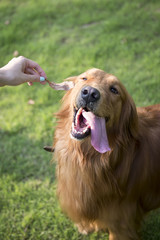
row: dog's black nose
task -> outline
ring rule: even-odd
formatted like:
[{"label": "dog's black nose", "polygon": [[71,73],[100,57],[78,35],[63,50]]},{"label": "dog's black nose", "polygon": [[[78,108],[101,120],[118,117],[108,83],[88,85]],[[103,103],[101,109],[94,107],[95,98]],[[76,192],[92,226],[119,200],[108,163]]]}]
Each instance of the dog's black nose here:
[{"label": "dog's black nose", "polygon": [[81,91],[81,96],[86,103],[93,102],[95,102],[100,99],[100,93],[97,89],[90,86],[85,86]]}]

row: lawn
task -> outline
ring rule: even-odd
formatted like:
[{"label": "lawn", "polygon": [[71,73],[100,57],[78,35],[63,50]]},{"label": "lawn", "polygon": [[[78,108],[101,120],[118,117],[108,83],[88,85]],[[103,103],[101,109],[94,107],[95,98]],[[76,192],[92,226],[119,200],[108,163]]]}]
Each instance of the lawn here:
[{"label": "lawn", "polygon": [[[160,7],[159,0],[136,0],[132,1],[122,0],[52,0],[48,1],[42,0],[29,0],[25,1],[17,0],[0,0],[0,67],[4,65],[17,53],[38,62],[45,71],[49,80],[59,82],[67,77],[78,74],[92,67],[100,68],[117,76],[124,84],[135,101],[137,106],[145,106],[151,104],[160,103]],[[83,240],[108,239],[108,234],[100,232],[84,236],[80,235],[70,220],[64,216],[59,207],[56,195],[55,165],[51,163],[52,155],[43,150],[44,145],[51,145],[56,121],[53,115],[59,108],[60,100],[64,93],[55,91],[47,85],[43,86],[37,83],[30,87],[26,84],[16,87],[0,87],[0,240]],[[141,232],[142,240],[160,240],[160,211],[158,210],[149,215],[143,224]],[[32,99],[34,104],[29,104]]]}]

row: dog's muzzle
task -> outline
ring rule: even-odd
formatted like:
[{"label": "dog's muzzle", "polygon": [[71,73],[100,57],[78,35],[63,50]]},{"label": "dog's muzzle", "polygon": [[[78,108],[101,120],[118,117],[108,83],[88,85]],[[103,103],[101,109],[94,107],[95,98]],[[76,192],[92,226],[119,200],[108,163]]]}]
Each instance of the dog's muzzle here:
[{"label": "dog's muzzle", "polygon": [[100,98],[100,93],[97,89],[90,86],[86,86],[82,88],[80,93],[77,99],[77,107],[78,109],[82,107],[83,108],[92,111],[94,110],[94,107]]},{"label": "dog's muzzle", "polygon": [[74,107],[74,113],[72,127],[71,131],[71,135],[72,137],[80,140],[90,135],[91,129],[83,115],[84,112],[94,112],[98,101],[100,98],[100,93],[97,89],[87,85],[81,89],[77,98],[76,104]]}]

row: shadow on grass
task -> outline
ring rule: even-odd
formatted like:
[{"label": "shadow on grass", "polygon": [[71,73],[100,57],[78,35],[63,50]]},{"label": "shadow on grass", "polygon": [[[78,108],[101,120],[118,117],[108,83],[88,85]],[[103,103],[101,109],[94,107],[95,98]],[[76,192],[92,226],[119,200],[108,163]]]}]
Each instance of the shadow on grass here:
[{"label": "shadow on grass", "polygon": [[26,129],[21,128],[11,132],[5,131],[0,130],[0,173],[1,176],[6,175],[12,175],[14,180],[19,181],[24,181],[31,178],[34,179],[41,179],[50,178],[53,182],[55,173],[55,168],[54,164],[51,164],[52,154],[44,151],[43,146],[48,142],[44,142],[41,138],[39,141],[34,141],[33,139],[29,139],[25,133]]},{"label": "shadow on grass", "polygon": [[141,233],[142,239],[143,240],[159,240],[160,238],[160,209],[153,211],[149,213],[145,219],[143,224],[142,225]]}]

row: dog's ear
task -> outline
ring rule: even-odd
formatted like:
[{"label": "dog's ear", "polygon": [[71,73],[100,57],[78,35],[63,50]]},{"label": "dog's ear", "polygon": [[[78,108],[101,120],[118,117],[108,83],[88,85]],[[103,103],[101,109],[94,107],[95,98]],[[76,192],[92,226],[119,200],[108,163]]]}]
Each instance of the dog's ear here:
[{"label": "dog's ear", "polygon": [[52,87],[56,90],[63,90],[67,91],[73,88],[75,84],[76,77],[70,77],[66,79],[67,80],[61,83],[52,83]]},{"label": "dog's ear", "polygon": [[125,137],[126,142],[130,137],[136,138],[138,133],[138,117],[136,108],[135,104],[133,100],[129,94],[127,94],[126,98],[123,104],[122,109],[120,121],[120,135],[123,136],[123,140]]}]

